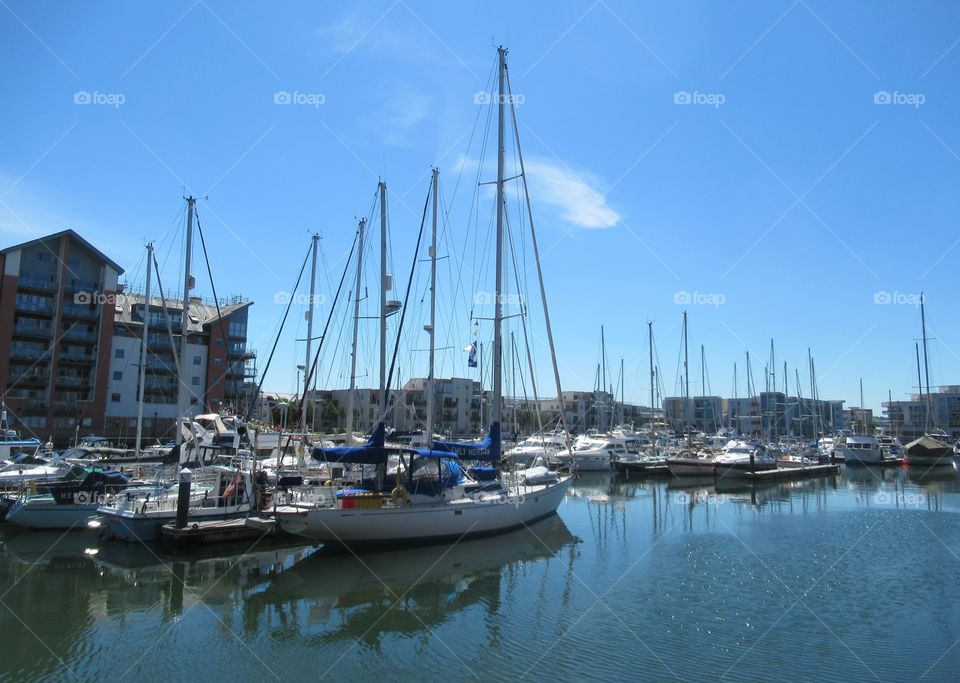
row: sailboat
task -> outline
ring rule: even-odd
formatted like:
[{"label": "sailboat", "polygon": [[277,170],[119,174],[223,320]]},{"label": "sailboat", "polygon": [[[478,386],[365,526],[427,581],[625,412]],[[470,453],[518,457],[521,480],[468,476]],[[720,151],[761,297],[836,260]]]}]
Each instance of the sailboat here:
[{"label": "sailboat", "polygon": [[[364,446],[314,449],[315,458],[344,463],[370,464],[383,467],[396,462],[395,476],[383,478],[385,485],[396,484],[388,495],[385,490],[335,490],[331,487],[302,487],[287,504],[277,507],[276,518],[284,531],[325,543],[354,546],[452,542],[471,537],[504,533],[555,514],[573,479],[552,474],[534,479],[522,471],[493,482],[473,482],[465,478],[457,464],[460,457],[443,443],[432,441],[432,406],[429,405],[426,449],[388,448],[384,442],[384,411],[372,436]],[[498,147],[495,294],[494,302],[493,393],[490,430],[482,443],[475,446],[486,450],[490,461],[499,462],[501,453],[502,381],[502,300],[505,209],[504,200],[505,104],[510,101],[517,144],[520,140],[512,97],[507,98],[508,84],[505,47],[498,48]],[[433,211],[431,253],[432,275],[435,271],[438,193],[437,188],[438,170],[434,170],[432,181]],[[522,153],[516,144],[517,157],[526,190]],[[414,476],[432,470],[438,475],[433,479]],[[431,312],[435,310],[436,290],[431,286]],[[430,383],[433,379],[433,354],[431,350]],[[429,331],[433,349],[433,319]],[[434,393],[430,385],[427,399]]]},{"label": "sailboat", "polygon": [[[919,438],[906,445],[905,449],[908,466],[915,467],[953,466],[953,448],[946,440],[946,434],[936,431],[928,432]],[[932,417],[931,412],[929,370],[927,358],[927,342],[925,320],[924,298],[921,292],[920,303],[924,367],[926,379],[926,415],[928,427]],[[921,401],[923,400],[923,382],[920,385]],[[918,377],[920,371],[918,354]]]}]

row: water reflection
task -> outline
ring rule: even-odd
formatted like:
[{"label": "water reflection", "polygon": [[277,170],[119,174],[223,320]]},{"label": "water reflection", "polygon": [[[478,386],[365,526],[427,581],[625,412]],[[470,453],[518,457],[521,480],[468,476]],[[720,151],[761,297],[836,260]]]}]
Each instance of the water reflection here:
[{"label": "water reflection", "polygon": [[368,645],[379,646],[385,634],[410,635],[434,627],[469,607],[478,606],[487,614],[499,611],[503,589],[537,561],[556,556],[563,549],[578,541],[557,515],[523,529],[494,538],[465,541],[452,546],[432,546],[355,555],[347,551],[320,551],[276,576],[265,590],[250,596],[244,607],[244,627],[252,633],[267,628],[280,640],[308,636],[324,640],[360,640]]}]

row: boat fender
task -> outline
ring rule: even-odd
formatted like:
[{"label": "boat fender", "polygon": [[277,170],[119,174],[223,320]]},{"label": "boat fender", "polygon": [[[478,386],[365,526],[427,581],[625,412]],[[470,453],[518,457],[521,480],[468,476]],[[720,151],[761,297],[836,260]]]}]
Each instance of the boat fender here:
[{"label": "boat fender", "polygon": [[409,502],[409,495],[405,488],[398,486],[391,491],[391,498],[394,506],[399,507],[405,505]]},{"label": "boat fender", "polygon": [[323,486],[328,487],[333,487],[334,483],[333,481],[328,479],[323,484]]}]

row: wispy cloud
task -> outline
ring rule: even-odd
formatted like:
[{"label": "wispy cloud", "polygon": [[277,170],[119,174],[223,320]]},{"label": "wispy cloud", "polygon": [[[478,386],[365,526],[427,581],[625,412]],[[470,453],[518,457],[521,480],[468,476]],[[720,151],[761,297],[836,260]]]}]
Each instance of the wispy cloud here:
[{"label": "wispy cloud", "polygon": [[[440,56],[434,45],[424,39],[423,30],[413,25],[412,17],[404,16],[402,9],[396,9],[395,4],[382,14],[343,11],[334,22],[318,27],[315,32],[322,49],[341,56],[351,53],[362,53],[409,63],[434,60]],[[387,14],[391,14],[390,21],[384,21]]]},{"label": "wispy cloud", "polygon": [[407,83],[397,83],[384,89],[383,99],[373,113],[363,117],[359,121],[361,125],[369,129],[381,138],[384,144],[400,147],[419,148],[417,141],[423,131],[419,131],[419,126],[428,120],[433,108],[433,99],[428,93],[421,91]]},{"label": "wispy cloud", "polygon": [[[602,184],[592,173],[573,168],[567,163],[535,158],[524,161],[534,211],[555,213],[560,219],[586,229],[602,229],[614,227],[620,223],[621,215],[608,204],[605,194],[599,189]],[[460,155],[454,165],[455,171],[470,179],[477,178],[478,161],[474,158]],[[478,178],[482,182],[490,183],[496,176],[496,158],[485,159],[484,167]],[[494,186],[488,183],[483,189],[492,197]]]},{"label": "wispy cloud", "polygon": [[561,218],[580,227],[588,229],[600,229],[614,227],[620,222],[621,216],[607,202],[606,196],[598,189],[600,184],[592,174],[571,170],[566,164],[562,165],[547,161],[535,159],[526,162],[526,168],[530,190],[534,201],[547,205],[558,211]]}]

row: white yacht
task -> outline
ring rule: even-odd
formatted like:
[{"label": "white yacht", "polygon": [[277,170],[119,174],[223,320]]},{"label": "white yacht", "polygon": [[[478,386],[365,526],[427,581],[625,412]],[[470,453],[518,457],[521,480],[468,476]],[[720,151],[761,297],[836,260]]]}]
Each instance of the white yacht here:
[{"label": "white yacht", "polygon": [[843,459],[846,464],[861,465],[880,464],[884,460],[879,440],[875,436],[847,434],[839,442],[834,444],[834,457]]},{"label": "white yacht", "polygon": [[743,440],[730,440],[724,447],[721,453],[714,458],[714,467],[717,478],[735,478],[740,477],[749,472],[776,469],[777,461],[771,450],[761,444]]},{"label": "white yacht", "polygon": [[549,462],[557,462],[567,456],[568,448],[567,439],[561,434],[556,433],[552,434],[538,434],[530,436],[504,452],[504,460],[522,466],[530,466],[538,457],[542,457]]}]

